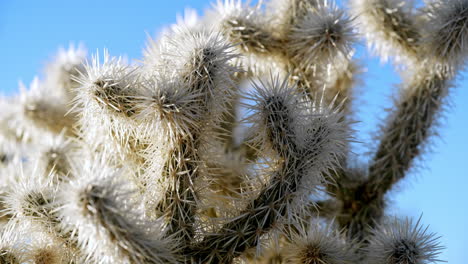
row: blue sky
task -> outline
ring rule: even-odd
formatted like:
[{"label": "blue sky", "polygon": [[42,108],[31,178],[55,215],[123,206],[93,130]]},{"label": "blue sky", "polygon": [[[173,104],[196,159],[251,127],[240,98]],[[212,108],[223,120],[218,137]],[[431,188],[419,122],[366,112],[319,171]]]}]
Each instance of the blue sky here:
[{"label": "blue sky", "polygon": [[[83,43],[90,53],[107,47],[112,55],[125,55],[129,58],[136,59],[141,58],[147,34],[154,35],[165,25],[175,22],[177,13],[183,13],[185,7],[193,7],[200,12],[211,5],[209,0],[134,1],[99,1],[95,0],[69,1],[56,0],[26,1],[0,0],[0,57],[3,61],[0,65],[0,94],[9,94],[17,90],[17,85],[19,80],[29,83],[35,75],[40,74],[45,63],[52,58],[59,46],[68,47],[69,43]],[[418,162],[420,168],[413,173],[389,195],[391,201],[390,212],[403,216],[407,215],[416,218],[423,214],[422,223],[430,225],[430,230],[442,236],[441,242],[447,247],[441,258],[453,263],[465,263],[464,255],[468,241],[468,199],[465,193],[468,182],[468,86],[468,71],[460,73],[450,96],[451,107],[444,115],[441,126],[438,130],[440,137],[434,140],[432,151],[424,156],[424,162]],[[358,46],[358,56],[367,70],[362,76],[362,84],[357,87],[355,106],[358,120],[363,121],[356,125],[359,140],[363,142],[358,150],[372,143],[369,135],[377,130],[377,125],[385,116],[385,109],[391,107],[391,97],[395,92],[400,80],[390,64],[381,64],[377,58],[367,55],[362,44]]]}]

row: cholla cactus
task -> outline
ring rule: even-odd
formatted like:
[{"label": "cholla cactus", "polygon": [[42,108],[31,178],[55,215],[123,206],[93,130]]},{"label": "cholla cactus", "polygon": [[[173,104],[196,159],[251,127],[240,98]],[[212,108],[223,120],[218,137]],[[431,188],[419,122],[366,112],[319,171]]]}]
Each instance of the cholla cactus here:
[{"label": "cholla cactus", "polygon": [[[442,247],[433,233],[409,219],[401,220],[385,215],[386,193],[404,178],[416,159],[421,155],[443,109],[455,75],[463,66],[468,54],[468,0],[428,0],[425,7],[417,8],[402,0],[350,0],[350,10],[342,10],[329,0],[272,0],[265,8],[260,4],[253,7],[236,0],[219,1],[202,19],[192,12],[167,29],[159,39],[149,41],[140,64],[130,64],[120,58],[97,54],[88,61],[83,48],[63,50],[47,68],[45,80],[35,79],[29,89],[22,88],[19,96],[1,99],[0,134],[0,263],[354,263],[419,264],[437,262]],[[353,140],[352,89],[360,69],[353,57],[353,44],[360,36],[365,37],[370,48],[384,59],[392,59],[404,72],[398,98],[375,143],[375,151],[368,164],[353,165],[349,143]],[[246,79],[252,81],[250,88],[243,88]]]}]

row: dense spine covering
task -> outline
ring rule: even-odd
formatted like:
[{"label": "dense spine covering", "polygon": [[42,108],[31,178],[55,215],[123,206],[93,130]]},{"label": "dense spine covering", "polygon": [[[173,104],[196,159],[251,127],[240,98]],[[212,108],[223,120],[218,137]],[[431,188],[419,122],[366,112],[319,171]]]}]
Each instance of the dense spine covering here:
[{"label": "dense spine covering", "polygon": [[164,236],[164,230],[160,221],[150,221],[145,219],[142,209],[134,201],[134,189],[127,184],[123,186],[124,179],[118,171],[104,167],[101,161],[87,166],[88,170],[77,172],[82,174],[75,180],[70,182],[63,193],[59,194],[60,199],[63,203],[60,212],[62,221],[70,233],[75,235],[79,247],[85,256],[81,261],[93,263],[176,263],[172,241]]},{"label": "dense spine covering", "polygon": [[442,248],[437,240],[436,235],[427,231],[427,227],[421,226],[420,219],[415,223],[408,219],[404,220],[392,219],[374,229],[370,238],[369,245],[366,249],[367,255],[366,263],[405,264],[418,264],[431,263],[440,261],[437,256]]},{"label": "dense spine covering", "polygon": [[80,137],[94,150],[101,152],[105,155],[113,154],[116,160],[130,160],[137,162],[140,149],[137,139],[138,126],[132,117],[135,115],[135,110],[136,104],[135,99],[140,83],[136,70],[125,64],[122,58],[111,58],[106,50],[103,56],[102,64],[98,53],[92,60],[92,63],[85,64],[84,71],[74,77],[80,85],[76,90],[76,95],[74,99],[73,112],[77,112],[79,116]]},{"label": "dense spine covering", "polygon": [[431,128],[436,121],[437,116],[442,106],[443,100],[447,94],[450,83],[445,77],[436,73],[430,74],[426,74],[427,69],[421,69],[422,72],[417,75],[414,80],[408,83],[408,87],[402,89],[401,99],[397,104],[398,111],[392,114],[388,127],[383,128],[383,135],[378,148],[375,154],[374,161],[369,168],[369,188],[375,188],[385,190],[389,190],[395,182],[401,179],[409,168],[413,159],[419,155],[422,150],[423,144],[431,133]]},{"label": "dense spine covering", "polygon": [[[44,80],[35,79],[28,90],[22,84],[20,96],[0,99],[0,263],[197,263],[306,263],[315,264],[362,263],[419,264],[438,262],[442,248],[436,236],[422,227],[421,220],[389,220],[385,212],[388,192],[408,175],[416,160],[422,156],[435,129],[456,75],[466,61],[468,37],[468,0],[428,0],[425,7],[417,8],[402,0],[351,0],[349,13],[328,0],[272,0],[266,8],[260,3],[253,7],[238,0],[219,0],[203,19],[191,11],[154,40],[150,39],[141,63],[130,64],[121,58],[96,54],[88,63],[83,47],[63,49],[46,69]],[[352,46],[359,36],[365,37],[370,48],[384,60],[391,58],[404,70],[398,96],[373,145],[374,151],[366,164],[353,165],[349,142],[353,139],[352,90],[361,71]],[[250,79],[251,86],[242,91],[243,82]]]},{"label": "dense spine covering", "polygon": [[[168,233],[176,235],[181,241],[181,251],[186,252],[193,242],[196,229],[196,218],[198,194],[195,183],[206,170],[203,170],[203,162],[200,155],[206,147],[209,136],[214,141],[218,135],[212,132],[221,126],[222,115],[227,111],[234,83],[232,79],[236,70],[227,63],[233,57],[231,45],[224,40],[219,35],[204,31],[196,32],[189,32],[181,28],[176,28],[172,34],[172,39],[167,38],[160,43],[161,55],[153,65],[147,65],[154,67],[149,71],[156,71],[163,67],[172,67],[156,73],[150,73],[150,80],[146,98],[142,98],[142,120],[149,122],[162,129],[165,136],[158,138],[164,141],[168,141],[166,159],[152,159],[153,167],[162,167],[158,162],[162,162],[164,167],[152,170],[161,171],[162,175],[168,186],[161,200],[155,209],[165,214],[169,221],[169,228]],[[154,144],[150,149],[160,147]],[[144,106],[150,106],[150,111]],[[178,60],[173,59],[181,56]]]},{"label": "dense spine covering", "polygon": [[[308,203],[302,199],[307,197],[300,192],[311,193],[323,179],[321,179],[323,173],[337,162],[336,158],[342,154],[338,151],[345,140],[343,133],[343,125],[333,113],[329,113],[320,105],[307,109],[307,101],[302,103],[295,87],[288,87],[286,80],[281,82],[276,78],[256,86],[254,113],[253,120],[259,127],[258,133],[263,137],[261,141],[279,155],[281,161],[276,170],[272,171],[268,184],[259,193],[257,198],[253,199],[241,213],[238,217],[228,221],[214,234],[208,234],[195,249],[196,262],[221,263],[228,263],[248,249],[258,245],[261,236],[282,223],[291,223],[298,212],[294,212],[295,203]],[[210,245],[215,245],[216,250],[211,249]],[[313,126],[303,128],[307,124]]]},{"label": "dense spine covering", "polygon": [[410,61],[415,59],[421,42],[421,33],[418,27],[417,22],[418,18],[412,13],[412,7],[409,2],[398,0],[356,0],[351,2],[353,7],[353,11],[356,15],[360,24],[362,25],[361,30],[368,40],[368,45],[380,55],[383,60],[387,60],[390,56],[395,58],[400,61]]},{"label": "dense spine covering", "polygon": [[459,66],[463,63],[468,51],[467,42],[468,32],[468,1],[464,0],[460,0],[444,2],[443,1],[431,1],[426,15],[428,20],[427,24],[425,28],[426,34],[427,48],[435,59],[435,60],[452,66]]},{"label": "dense spine covering", "polygon": [[345,264],[350,263],[355,263],[357,259],[353,251],[352,244],[347,241],[345,236],[339,233],[329,226],[321,226],[318,224],[312,224],[306,231],[299,229],[301,231],[295,235],[284,249],[284,253],[287,263],[299,264],[303,263],[312,264],[318,264],[323,263],[336,264],[341,263]]},{"label": "dense spine covering", "polygon": [[[394,56],[397,62],[408,68],[403,78],[406,82],[401,85],[399,98],[395,101],[393,109],[382,128],[380,135],[376,140],[375,153],[368,166],[367,171],[361,172],[357,180],[351,177],[352,173],[348,173],[348,180],[342,178],[342,184],[332,191],[341,202],[342,207],[337,215],[341,225],[349,229],[350,233],[362,239],[366,236],[368,226],[372,226],[379,222],[384,215],[385,195],[394,185],[405,177],[417,158],[423,153],[431,135],[435,134],[434,130],[446,102],[446,97],[452,84],[453,79],[467,55],[461,42],[466,35],[466,28],[454,22],[466,23],[466,1],[451,1],[445,5],[435,1],[431,2],[428,6],[429,11],[416,18],[419,22],[414,24],[414,29],[420,37],[416,42],[411,38],[398,37],[405,32],[409,32],[408,23],[399,22],[409,15],[408,7],[402,8],[407,3],[395,1],[370,1],[377,6],[373,9],[357,0],[353,2],[356,6],[360,6],[370,10],[377,10],[384,5],[394,4],[394,9],[381,9],[391,16],[395,16],[393,26],[386,31],[386,20],[378,19],[374,12],[362,14],[360,27],[366,38],[377,41],[373,34],[387,34],[391,38],[385,37],[378,42],[383,46],[379,50],[380,55],[385,59],[390,47],[397,45],[402,51]],[[436,42],[426,41],[437,36],[451,40],[454,48],[447,51],[447,42]],[[446,48],[446,52],[431,52]],[[451,12],[451,19],[447,18],[446,12]],[[413,50],[409,49],[413,44],[418,46]],[[458,55],[454,60],[452,52]],[[369,27],[368,23],[373,23],[374,27]]]}]

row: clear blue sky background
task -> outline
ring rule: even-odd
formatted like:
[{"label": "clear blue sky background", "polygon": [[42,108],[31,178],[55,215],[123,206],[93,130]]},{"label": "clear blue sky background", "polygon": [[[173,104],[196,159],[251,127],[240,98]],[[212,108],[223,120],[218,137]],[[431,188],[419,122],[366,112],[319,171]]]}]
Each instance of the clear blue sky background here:
[{"label": "clear blue sky background", "polygon": [[[210,6],[210,0],[180,0],[164,1],[160,0],[148,1],[137,0],[129,1],[104,1],[92,0],[70,1],[56,0],[26,1],[0,0],[0,94],[10,94],[17,90],[18,79],[29,83],[35,75],[40,73],[43,66],[55,53],[59,46],[67,47],[70,42],[78,43],[83,42],[90,53],[107,47],[112,55],[126,55],[130,58],[141,58],[147,34],[154,35],[164,26],[175,22],[176,13],[183,13],[185,7],[192,7],[201,12]],[[452,106],[445,116],[442,127],[439,128],[440,138],[435,140],[433,152],[424,156],[423,168],[413,173],[389,197],[392,201],[391,212],[403,216],[407,215],[417,218],[423,213],[423,223],[430,225],[430,230],[442,235],[442,242],[447,248],[441,257],[451,263],[466,263],[466,253],[468,242],[468,202],[467,195],[468,173],[468,86],[466,79],[468,71],[460,73],[456,87],[451,92],[450,99]],[[391,107],[390,99],[400,80],[390,64],[381,64],[377,58],[367,55],[362,44],[358,48],[358,55],[368,70],[362,77],[363,84],[356,88],[358,100],[355,104],[360,122],[356,127],[359,131],[358,138],[364,142],[361,147],[371,143],[369,135],[377,130],[377,124],[385,115],[384,109]]]}]

